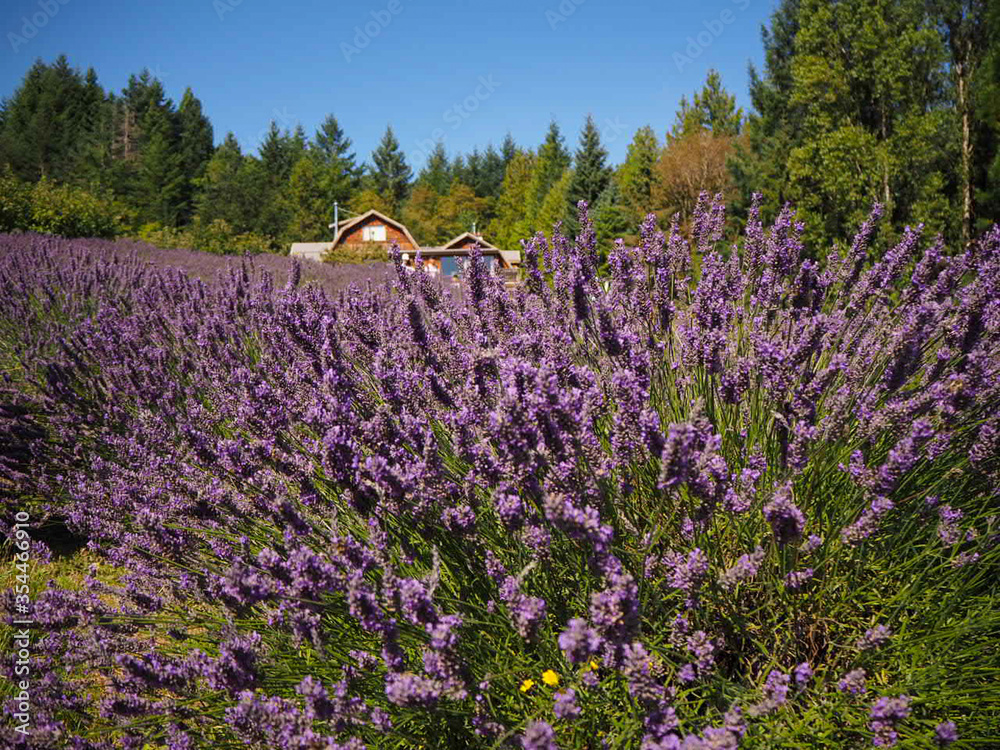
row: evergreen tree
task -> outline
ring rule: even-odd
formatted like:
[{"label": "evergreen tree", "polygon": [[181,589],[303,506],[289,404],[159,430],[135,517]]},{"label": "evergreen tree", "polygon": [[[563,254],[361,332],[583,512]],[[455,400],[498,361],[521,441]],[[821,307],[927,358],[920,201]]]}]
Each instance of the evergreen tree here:
[{"label": "evergreen tree", "polygon": [[201,102],[194,95],[191,89],[187,87],[177,112],[177,128],[179,135],[178,149],[180,157],[181,168],[185,178],[181,215],[182,221],[188,221],[194,213],[194,194],[197,180],[202,177],[214,151],[213,130],[209,119],[203,114]]},{"label": "evergreen tree", "polygon": [[374,188],[383,195],[392,212],[398,212],[409,191],[412,170],[406,162],[405,157],[391,127],[387,126],[386,131],[377,148],[372,155]]},{"label": "evergreen tree", "polygon": [[987,12],[986,35],[983,63],[978,66],[973,95],[975,106],[978,157],[973,162],[979,167],[976,176],[976,197],[977,229],[981,231],[994,223],[1000,223],[1000,3],[992,3]]},{"label": "evergreen tree", "polygon": [[538,148],[537,159],[536,179],[532,197],[534,206],[539,206],[552,187],[562,176],[571,163],[571,156],[564,144],[564,140],[557,123],[552,119],[543,144]]},{"label": "evergreen tree", "polygon": [[478,196],[483,197],[497,197],[501,188],[506,167],[505,158],[503,154],[497,151],[493,145],[489,143],[483,158],[483,165],[480,178],[473,186]]},{"label": "evergreen tree", "polygon": [[282,133],[276,122],[272,120],[269,124],[269,129],[259,148],[259,158],[264,169],[272,179],[274,184],[286,182],[294,165],[304,148],[304,137],[298,129],[295,136],[289,133],[287,129]]},{"label": "evergreen tree", "polygon": [[800,0],[781,0],[771,17],[770,26],[763,26],[764,70],[760,74],[751,63],[749,71],[749,91],[752,108],[745,124],[743,142],[737,142],[729,166],[737,188],[735,204],[738,211],[745,214],[755,192],[763,194],[762,213],[766,220],[773,220],[779,210],[791,197],[788,184],[788,157],[792,147],[800,138],[802,113],[790,104],[793,83],[792,64],[795,54],[795,40],[798,32]]},{"label": "evergreen tree", "polygon": [[177,224],[184,206],[186,181],[181,154],[177,151],[171,122],[165,111],[150,101],[149,108],[142,119],[144,131],[143,146],[140,157],[136,196],[142,218],[172,227]]},{"label": "evergreen tree", "polygon": [[505,170],[518,152],[518,148],[510,132],[508,132],[505,137],[500,149]]},{"label": "evergreen tree", "polygon": [[245,227],[241,226],[240,203],[243,198],[240,187],[240,171],[244,160],[240,146],[233,133],[229,132],[222,143],[215,151],[206,166],[205,173],[202,177],[196,179],[197,192],[195,201],[197,216],[202,223],[209,224],[216,220],[224,220],[235,227],[239,226],[240,231],[246,231]]},{"label": "evergreen tree", "polygon": [[596,235],[600,265],[604,265],[615,241],[620,238],[631,239],[630,234],[636,231],[634,211],[627,203],[616,179],[612,178],[598,199],[591,213]]},{"label": "evergreen tree", "polygon": [[645,126],[638,129],[628,147],[626,158],[619,170],[615,189],[629,209],[634,220],[638,220],[653,209],[652,197],[656,175],[655,167],[662,148],[652,127]]},{"label": "evergreen tree", "polygon": [[96,74],[89,70],[86,81],[79,71],[71,68],[65,56],[60,56],[53,64],[47,65],[39,60],[29,69],[20,86],[3,105],[3,126],[0,130],[0,162],[10,164],[14,174],[22,179],[32,181],[44,176],[58,181],[71,181],[78,178],[98,135],[104,101],[103,93],[96,81]]},{"label": "evergreen tree", "polygon": [[695,92],[692,103],[682,96],[675,121],[668,135],[668,142],[690,135],[701,130],[706,130],[717,136],[737,136],[742,129],[743,111],[735,106],[735,96],[729,94],[722,85],[721,77],[717,71],[710,69],[700,92]]},{"label": "evergreen tree", "polygon": [[502,187],[496,206],[496,215],[489,225],[489,235],[494,243],[505,249],[516,249],[520,247],[519,241],[530,236],[532,229],[525,215],[525,206],[535,182],[534,176],[536,169],[537,159],[531,151],[518,150],[512,158],[506,170]]},{"label": "evergreen tree", "polygon": [[577,224],[577,207],[569,200],[573,188],[575,172],[571,169],[566,169],[560,179],[554,183],[540,206],[537,216],[533,217],[531,231],[544,231],[547,235],[552,232],[555,225],[559,222],[563,223],[563,232],[575,233]]},{"label": "evergreen tree", "polygon": [[331,231],[328,227],[328,219],[329,209],[322,180],[322,162],[312,153],[300,157],[293,167],[289,180],[288,193],[291,210],[291,219],[288,230],[290,241],[319,241],[331,236]]},{"label": "evergreen tree", "polygon": [[438,141],[429,156],[426,164],[417,177],[417,183],[429,186],[439,195],[443,195],[448,192],[451,182],[451,169],[443,143]]},{"label": "evergreen tree", "polygon": [[364,169],[357,164],[355,153],[350,151],[352,142],[346,135],[333,115],[327,115],[315,135],[313,148],[322,166],[321,180],[328,208],[336,201],[346,204],[356,192],[360,190]]},{"label": "evergreen tree", "polygon": [[479,152],[478,148],[474,148],[472,152],[466,157],[466,167],[460,181],[463,185],[472,186],[480,184],[483,178],[484,163],[483,159],[483,155]]},{"label": "evergreen tree", "polygon": [[572,179],[567,192],[570,229],[575,232],[577,228],[577,203],[584,199],[592,208],[611,180],[611,169],[606,165],[607,153],[600,141],[600,134],[591,115],[588,115],[580,137],[580,144],[576,153]]}]

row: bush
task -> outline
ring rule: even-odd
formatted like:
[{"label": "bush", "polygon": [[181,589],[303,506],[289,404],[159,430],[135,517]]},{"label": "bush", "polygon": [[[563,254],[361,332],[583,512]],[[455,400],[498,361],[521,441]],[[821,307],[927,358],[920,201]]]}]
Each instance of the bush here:
[{"label": "bush", "polygon": [[[997,500],[1000,475],[1000,228],[958,256],[911,231],[880,260],[868,256],[880,215],[877,209],[844,257],[802,262],[801,227],[787,210],[766,230],[754,211],[736,251],[719,246],[725,213],[703,198],[694,214],[693,246],[646,219],[638,248],[615,247],[608,283],[596,279],[593,228],[583,213],[577,239],[535,237],[525,248],[525,285],[511,293],[474,255],[462,295],[451,295],[420,271],[398,270],[397,281],[327,296],[292,273],[281,289],[237,263],[217,285],[45,243],[0,255],[0,283],[23,291],[0,307],[0,337],[24,368],[27,385],[3,393],[35,421],[20,423],[20,491],[47,501],[122,573],[120,586],[93,582],[77,593],[53,588],[35,595],[30,613],[47,637],[33,641],[46,679],[32,694],[36,746],[379,747],[663,748],[929,746],[951,740],[951,720],[968,745],[993,743],[1000,717]],[[702,258],[696,280],[688,278],[694,251]]]},{"label": "bush", "polygon": [[253,233],[236,233],[225,220],[218,219],[206,224],[197,219],[191,226],[183,229],[162,226],[158,223],[144,225],[139,232],[139,238],[156,246],[166,248],[187,248],[220,255],[249,255],[274,252],[277,246],[270,238]]},{"label": "bush", "polygon": [[83,189],[54,183],[44,178],[32,185],[21,184],[7,168],[7,172],[0,179],[0,231],[31,231],[68,237],[95,237],[112,238],[119,234],[121,229],[119,208],[112,202],[98,198]]}]

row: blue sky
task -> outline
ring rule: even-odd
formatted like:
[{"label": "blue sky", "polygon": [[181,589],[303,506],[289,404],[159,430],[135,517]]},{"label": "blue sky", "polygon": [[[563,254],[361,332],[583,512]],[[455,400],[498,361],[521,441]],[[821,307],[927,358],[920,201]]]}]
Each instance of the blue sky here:
[{"label": "blue sky", "polygon": [[50,61],[63,52],[76,68],[95,67],[103,86],[119,92],[130,74],[147,68],[159,77],[176,103],[190,85],[213,122],[217,142],[233,130],[245,150],[255,151],[271,119],[288,128],[300,122],[310,135],[327,113],[334,113],[353,142],[360,159],[367,159],[390,122],[415,169],[435,140],[441,138],[450,154],[500,142],[509,130],[520,144],[537,146],[554,116],[574,151],[585,116],[592,112],[614,163],[622,160],[635,129],[649,123],[661,137],[672,122],[680,97],[700,87],[709,68],[719,69],[725,86],[747,107],[747,65],[762,63],[760,29],[774,9],[774,0],[708,0],[702,3],[619,0],[504,0],[377,0],[358,2],[231,0],[4,0],[0,18],[0,96],[10,96],[35,58]]}]

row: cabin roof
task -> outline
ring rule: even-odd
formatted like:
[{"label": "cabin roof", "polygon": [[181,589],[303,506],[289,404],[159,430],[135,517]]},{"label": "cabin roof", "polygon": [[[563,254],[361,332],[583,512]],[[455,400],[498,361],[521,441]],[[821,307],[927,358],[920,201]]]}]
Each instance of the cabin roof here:
[{"label": "cabin roof", "polygon": [[478,243],[482,248],[500,250],[496,246],[483,238],[482,235],[476,234],[470,231],[466,231],[446,243],[443,247],[446,248],[450,248],[455,246],[468,239]]},{"label": "cabin roof", "polygon": [[336,245],[344,235],[348,231],[359,224],[372,217],[376,217],[385,223],[393,226],[402,232],[415,249],[420,246],[413,237],[405,225],[400,222],[389,217],[374,209],[370,209],[364,213],[352,218],[340,222],[337,228],[335,238],[332,244]]}]

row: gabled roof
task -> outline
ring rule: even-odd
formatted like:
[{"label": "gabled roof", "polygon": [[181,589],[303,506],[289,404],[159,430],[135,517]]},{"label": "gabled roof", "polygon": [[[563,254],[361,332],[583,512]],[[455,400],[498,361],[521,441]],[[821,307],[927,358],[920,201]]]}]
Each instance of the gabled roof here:
[{"label": "gabled roof", "polygon": [[443,245],[444,248],[450,248],[455,246],[465,240],[469,239],[479,243],[480,247],[487,249],[491,249],[500,250],[496,246],[486,240],[480,235],[475,234],[470,231],[467,231],[457,236]]},{"label": "gabled roof", "polygon": [[343,233],[366,220],[374,216],[386,223],[394,226],[401,231],[413,246],[416,249],[419,245],[410,233],[408,229],[402,223],[391,218],[374,209],[370,209],[364,213],[353,218],[340,222],[332,245],[336,245]]}]

